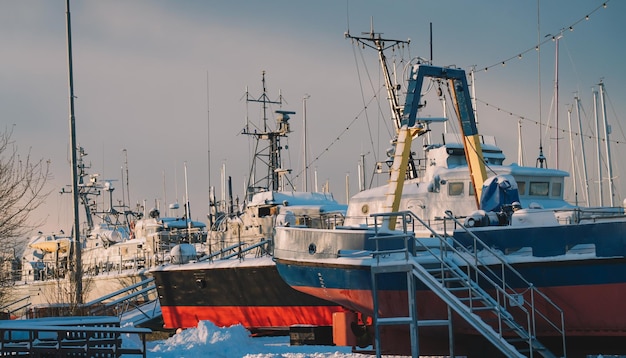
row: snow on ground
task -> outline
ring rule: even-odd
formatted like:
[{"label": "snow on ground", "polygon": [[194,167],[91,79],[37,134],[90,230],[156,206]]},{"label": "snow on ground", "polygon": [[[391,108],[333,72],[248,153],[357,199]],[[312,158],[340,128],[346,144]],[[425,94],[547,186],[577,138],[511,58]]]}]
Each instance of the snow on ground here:
[{"label": "snow on ground", "polygon": [[[371,358],[376,356],[356,353],[351,352],[352,347],[338,346],[289,346],[289,336],[253,338],[243,326],[239,325],[223,328],[217,327],[209,321],[201,321],[196,328],[187,329],[165,340],[147,342],[147,358],[201,358],[205,357],[218,358]],[[139,339],[130,337],[124,340],[123,346],[141,345]],[[595,358],[622,358],[626,356],[599,355]],[[399,357],[384,356],[388,358]]]},{"label": "snow on ground", "polygon": [[271,337],[263,337],[253,338],[245,328],[240,325],[224,328],[217,327],[209,321],[200,321],[197,328],[187,329],[165,340],[147,342],[148,358],[193,358],[197,357],[230,358],[240,357],[245,358],[371,358],[371,355],[351,353],[351,347],[337,346],[289,346],[289,336]]}]

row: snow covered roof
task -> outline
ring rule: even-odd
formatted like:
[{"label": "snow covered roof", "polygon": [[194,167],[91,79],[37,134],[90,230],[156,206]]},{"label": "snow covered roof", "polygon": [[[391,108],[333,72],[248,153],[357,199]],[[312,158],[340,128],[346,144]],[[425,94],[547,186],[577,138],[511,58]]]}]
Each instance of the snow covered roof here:
[{"label": "snow covered roof", "polygon": [[249,204],[249,206],[274,205],[287,205],[291,206],[300,205],[336,205],[338,204],[331,193],[310,192],[284,192],[268,191],[266,192],[256,193]]}]

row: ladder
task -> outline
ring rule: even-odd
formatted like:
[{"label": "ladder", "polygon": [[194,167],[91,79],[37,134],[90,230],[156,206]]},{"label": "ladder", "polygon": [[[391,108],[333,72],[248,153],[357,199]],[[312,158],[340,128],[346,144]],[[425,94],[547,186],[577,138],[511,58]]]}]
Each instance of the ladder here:
[{"label": "ladder", "polygon": [[[439,235],[412,212],[373,214],[387,221],[386,215],[401,218],[402,230],[388,231],[375,220],[375,230],[376,250],[372,253],[376,259],[371,268],[374,314],[373,320],[375,334],[376,356],[381,357],[380,336],[380,325],[408,325],[411,332],[411,352],[413,357],[419,357],[418,326],[438,324],[449,325],[451,356],[454,356],[450,312],[447,319],[440,322],[422,322],[418,321],[415,297],[415,279],[419,280],[434,293],[465,321],[507,357],[533,357],[537,354],[549,358],[557,357],[536,339],[536,324],[540,321],[551,328],[563,339],[563,356],[566,356],[563,313],[552,301],[526,280],[498,254],[486,246],[474,235],[475,244],[473,248],[465,248],[455,243],[452,237]],[[409,315],[405,317],[380,317],[377,289],[377,274],[392,273],[406,273],[408,291]],[[409,224],[415,225],[416,221],[429,230],[434,238],[439,239],[439,247],[427,246],[414,237],[413,230],[409,231]],[[404,239],[404,247],[388,250],[379,250],[379,240]],[[499,262],[498,266],[488,265],[478,252],[482,250],[488,250]],[[513,275],[517,281],[525,283],[527,287],[514,289],[507,282]],[[462,227],[451,212],[447,210],[446,217]],[[561,318],[559,323],[549,320],[555,315]],[[538,307],[547,307],[551,314],[538,309]]]}]

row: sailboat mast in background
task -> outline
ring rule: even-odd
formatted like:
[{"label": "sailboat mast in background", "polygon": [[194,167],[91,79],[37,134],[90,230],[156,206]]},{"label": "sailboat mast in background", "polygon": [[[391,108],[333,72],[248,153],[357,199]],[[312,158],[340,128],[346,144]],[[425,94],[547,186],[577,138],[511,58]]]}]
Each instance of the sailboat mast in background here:
[{"label": "sailboat mast in background", "polygon": [[66,0],[67,39],[68,63],[69,106],[69,119],[71,148],[72,182],[73,206],[74,221],[73,230],[73,242],[74,262],[72,274],[72,279],[74,283],[75,295],[75,304],[79,305],[82,304],[82,265],[80,235],[78,190],[77,144],[76,139],[74,104],[73,77],[72,49],[71,34],[70,0]]}]

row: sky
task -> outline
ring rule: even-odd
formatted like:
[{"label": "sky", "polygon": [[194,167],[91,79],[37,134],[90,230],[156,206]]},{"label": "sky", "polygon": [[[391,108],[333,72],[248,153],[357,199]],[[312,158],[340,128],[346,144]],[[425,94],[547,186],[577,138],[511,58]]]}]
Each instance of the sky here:
[{"label": "sky", "polygon": [[[550,168],[557,167],[568,171],[572,170],[567,115],[576,95],[580,98],[592,205],[598,205],[598,181],[592,91],[602,81],[605,86],[607,119],[611,127],[611,149],[616,205],[621,205],[626,192],[622,182],[626,169],[619,159],[625,151],[624,120],[626,113],[626,75],[623,19],[626,9],[624,1],[572,1],[562,0],[527,2],[477,1],[330,1],[235,1],[112,0],[71,2],[76,130],[77,142],[86,150],[89,171],[114,182],[116,202],[122,200],[122,194],[149,209],[189,198],[192,218],[206,220],[210,186],[216,187],[218,200],[221,196],[221,168],[233,179],[233,194],[243,199],[243,190],[250,166],[252,143],[241,133],[247,120],[259,123],[260,107],[245,104],[246,88],[252,97],[260,97],[263,70],[270,99],[276,100],[280,91],[284,99],[282,110],[292,110],[290,139],[283,141],[283,167],[292,169],[294,186],[302,191],[303,153],[304,103],[306,108],[308,162],[310,167],[309,191],[326,184],[341,203],[359,190],[358,162],[364,157],[368,185],[375,161],[384,160],[384,151],[389,145],[389,113],[384,94],[372,102],[374,92],[381,94],[382,83],[375,52],[356,48],[343,35],[370,31],[371,25],[386,38],[411,40],[409,56],[433,59],[434,65],[475,69],[477,108],[480,134],[493,135],[508,157],[506,163],[518,162],[518,122],[521,122],[525,165],[535,165],[540,139]],[[47,184],[52,193],[32,217],[46,220],[42,232],[71,228],[71,197],[58,192],[71,183],[65,0],[5,0],[0,3],[0,130],[11,130],[20,153],[50,161],[52,177]],[[559,47],[559,140],[554,109],[556,43]],[[425,111],[441,117],[441,106],[432,102]],[[583,157],[576,135],[575,159]],[[608,184],[606,163],[603,159],[603,183]],[[608,204],[608,186],[604,186],[604,204]],[[384,177],[372,181],[373,185],[384,185]],[[572,188],[565,194],[574,202]],[[558,42],[550,39],[561,34]]]}]

